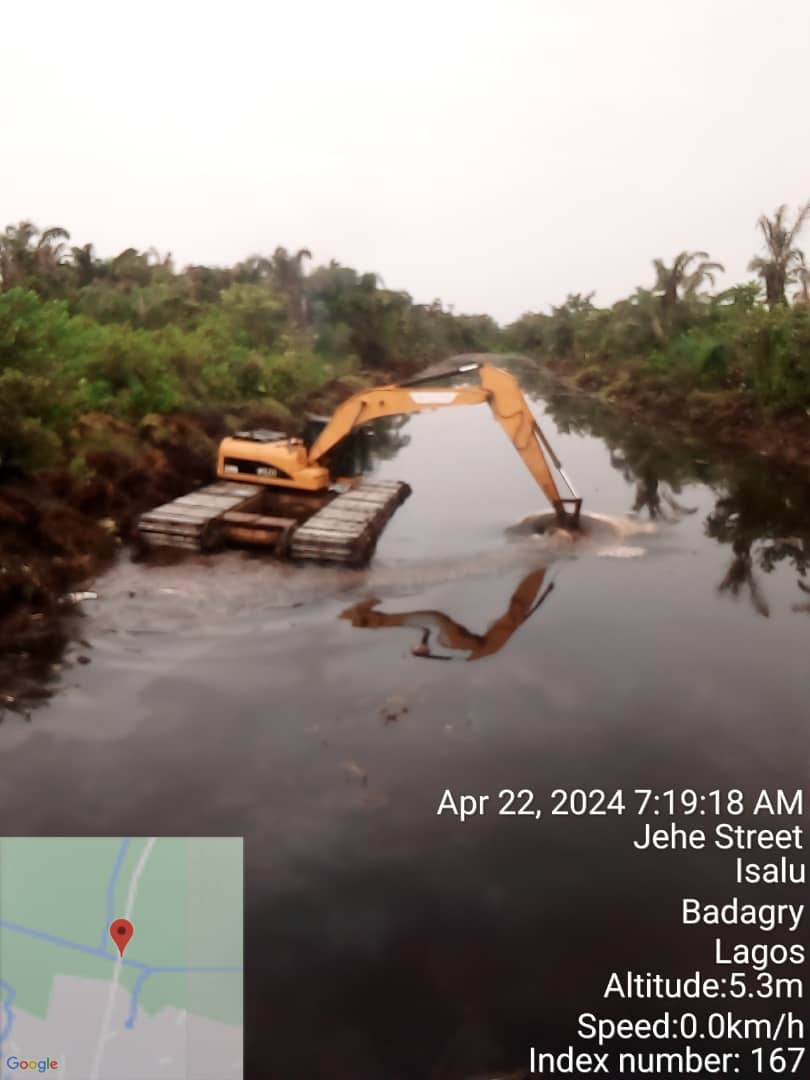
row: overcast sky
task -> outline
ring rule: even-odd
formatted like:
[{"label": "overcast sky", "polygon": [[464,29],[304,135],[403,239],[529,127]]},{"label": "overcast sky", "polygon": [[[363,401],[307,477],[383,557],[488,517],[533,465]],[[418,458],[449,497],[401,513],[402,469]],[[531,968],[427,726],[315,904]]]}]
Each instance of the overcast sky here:
[{"label": "overcast sky", "polygon": [[228,263],[279,244],[380,274],[389,287],[406,289],[420,302],[438,297],[458,311],[487,312],[504,321],[563,300],[568,292],[595,290],[604,304],[651,280],[650,259],[700,247],[727,265],[726,281],[745,279],[747,261],[760,245],[754,222],[760,212],[810,199],[810,3],[806,0],[542,0],[289,0],[193,0],[57,0],[2,0],[0,11],[1,131],[0,224],[25,219],[68,227],[76,244],[92,240],[104,256],[130,246],[171,251],[178,263]]}]

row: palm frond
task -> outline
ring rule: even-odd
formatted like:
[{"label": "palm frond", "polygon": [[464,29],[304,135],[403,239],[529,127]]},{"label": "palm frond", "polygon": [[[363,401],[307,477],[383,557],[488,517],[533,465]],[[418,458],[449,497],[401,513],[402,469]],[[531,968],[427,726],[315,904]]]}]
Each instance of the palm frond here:
[{"label": "palm frond", "polygon": [[51,227],[41,231],[38,247],[42,247],[49,244],[54,240],[59,239],[66,240],[70,240],[70,233],[65,229],[61,227]]}]

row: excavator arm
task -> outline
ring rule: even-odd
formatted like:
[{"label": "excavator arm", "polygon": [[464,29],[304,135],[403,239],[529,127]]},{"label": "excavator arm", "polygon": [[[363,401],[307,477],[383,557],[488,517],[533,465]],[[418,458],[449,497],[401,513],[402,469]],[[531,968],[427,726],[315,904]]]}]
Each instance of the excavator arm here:
[{"label": "excavator arm", "polygon": [[[339,406],[308,452],[308,465],[316,465],[352,430],[377,418],[414,413],[440,408],[487,403],[531,474],[546,496],[561,523],[577,525],[581,502],[537,423],[515,378],[508,372],[489,364],[467,364],[446,375],[478,370],[480,386],[436,387],[429,389],[416,389],[432,379],[416,379],[357,393]],[[569,497],[562,496],[547,460],[547,453],[570,493]]]}]

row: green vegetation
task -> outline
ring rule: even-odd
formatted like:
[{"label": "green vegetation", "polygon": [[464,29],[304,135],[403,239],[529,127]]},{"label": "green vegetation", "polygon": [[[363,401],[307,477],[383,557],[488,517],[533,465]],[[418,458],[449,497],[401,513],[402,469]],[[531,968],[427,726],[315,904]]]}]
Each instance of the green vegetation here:
[{"label": "green vegetation", "polygon": [[232,411],[252,402],[281,417],[293,404],[336,380],[369,371],[401,374],[452,352],[495,347],[499,327],[488,316],[458,317],[438,303],[419,305],[406,293],[385,288],[375,273],[360,274],[335,262],[304,272],[309,252],[277,248],[271,257],[253,256],[231,268],[191,266],[177,272],[169,256],[127,249],[109,260],[97,257],[91,244],[68,248],[69,234],[62,228],[39,229],[25,221],[0,235],[0,479],[26,476],[66,459],[79,460],[84,447],[81,418],[99,414],[134,424],[153,414],[192,413],[206,407]]},{"label": "green vegetation", "polygon": [[573,294],[547,314],[527,314],[503,330],[488,316],[458,316],[438,303],[416,305],[407,293],[386,288],[375,273],[359,273],[335,262],[313,268],[308,250],[252,256],[232,267],[189,266],[176,271],[170,256],[129,248],[112,258],[98,258],[92,244],[71,247],[69,234],[62,228],[39,229],[25,221],[0,235],[0,482],[69,462],[74,476],[89,478],[88,449],[133,450],[146,432],[161,431],[159,416],[217,410],[222,417],[252,406],[267,416],[291,419],[304,401],[340,380],[345,388],[361,385],[373,375],[400,376],[456,352],[511,350],[527,353],[574,373],[578,386],[614,397],[641,394],[652,404],[676,401],[687,418],[709,420],[717,407],[752,416],[810,409],[810,272],[797,240],[810,215],[810,202],[792,218],[784,205],[758,221],[765,247],[748,265],[758,278],[719,292],[708,291],[722,266],[702,251],[681,251],[670,263],[655,259],[653,284],[606,308],[596,307],[592,295]]},{"label": "green vegetation", "polygon": [[724,269],[704,252],[680,252],[669,266],[659,259],[654,260],[655,280],[651,289],[639,288],[633,295],[604,309],[592,304],[593,295],[572,294],[549,314],[527,314],[503,331],[505,346],[543,358],[576,374],[577,383],[585,389],[604,391],[608,397],[640,393],[679,403],[689,416],[708,419],[714,406],[756,409],[761,414],[810,408],[810,272],[797,242],[802,228],[810,216],[810,202],[801,207],[789,226],[787,207],[780,206],[771,219],[763,215],[758,221],[766,250],[748,264],[758,279],[712,294],[703,286],[714,285],[714,271]]}]

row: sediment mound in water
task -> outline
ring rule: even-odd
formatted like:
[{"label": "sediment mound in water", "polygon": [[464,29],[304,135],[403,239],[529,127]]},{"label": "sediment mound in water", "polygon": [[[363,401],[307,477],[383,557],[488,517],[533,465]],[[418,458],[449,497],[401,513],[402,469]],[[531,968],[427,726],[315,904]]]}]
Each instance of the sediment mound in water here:
[{"label": "sediment mound in water", "polygon": [[583,513],[580,517],[580,526],[578,530],[570,529],[560,526],[553,512],[549,511],[540,514],[530,515],[507,527],[506,532],[509,537],[526,537],[530,536],[557,537],[573,540],[583,539],[598,543],[612,544],[630,537],[658,532],[654,523],[646,523],[625,515],[612,515],[597,513]]}]

